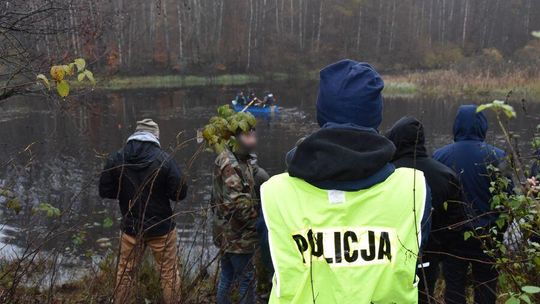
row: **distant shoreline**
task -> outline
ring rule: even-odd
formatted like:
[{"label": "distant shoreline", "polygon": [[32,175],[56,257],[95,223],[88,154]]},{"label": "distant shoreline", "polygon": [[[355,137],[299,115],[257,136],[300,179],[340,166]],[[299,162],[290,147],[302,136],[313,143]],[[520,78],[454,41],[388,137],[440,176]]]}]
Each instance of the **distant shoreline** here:
[{"label": "distant shoreline", "polygon": [[[535,77],[526,77],[518,72],[497,76],[491,76],[484,74],[471,75],[461,74],[452,70],[434,70],[423,72],[413,72],[401,74],[383,75],[385,82],[384,95],[392,97],[439,96],[455,96],[475,98],[503,98],[512,91],[513,98],[540,99],[540,79]],[[276,73],[263,75],[239,74],[230,74],[211,76],[181,75],[122,76],[112,76],[101,81],[98,79],[97,89],[114,91],[119,90],[152,89],[163,89],[182,88],[202,86],[236,86],[277,81],[317,81],[317,73],[312,72],[300,77],[283,73]]]}]

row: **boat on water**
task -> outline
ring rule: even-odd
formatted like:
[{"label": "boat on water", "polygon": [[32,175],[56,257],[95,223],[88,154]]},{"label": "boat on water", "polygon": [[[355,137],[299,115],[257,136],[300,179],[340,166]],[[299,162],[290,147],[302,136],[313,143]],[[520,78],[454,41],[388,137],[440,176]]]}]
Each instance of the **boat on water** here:
[{"label": "boat on water", "polygon": [[[275,114],[279,113],[279,107],[273,105],[264,107],[252,105],[253,106],[248,107],[245,112],[248,112],[256,116],[259,115],[268,115]],[[236,112],[241,112],[245,107],[244,105],[234,104],[233,103],[233,107]]]}]

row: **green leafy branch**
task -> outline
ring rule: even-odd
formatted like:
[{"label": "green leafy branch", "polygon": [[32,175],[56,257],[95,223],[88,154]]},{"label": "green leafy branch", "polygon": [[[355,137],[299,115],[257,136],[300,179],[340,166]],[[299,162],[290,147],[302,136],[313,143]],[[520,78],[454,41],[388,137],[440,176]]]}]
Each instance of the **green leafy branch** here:
[{"label": "green leafy branch", "polygon": [[[86,68],[86,61],[82,58],[77,58],[72,62],[68,64],[62,65],[55,65],[51,67],[50,71],[50,75],[56,86],[56,90],[59,96],[64,98],[68,96],[70,91],[70,86],[69,82],[67,78],[71,77],[76,75],[78,82],[83,82],[85,79],[91,82],[94,87],[96,83],[92,72]],[[48,77],[43,74],[36,75],[37,80],[41,82],[49,90],[51,90],[51,83],[48,78]]]},{"label": "green leafy branch", "polygon": [[240,131],[246,132],[255,127],[257,122],[255,118],[252,114],[243,112],[236,112],[228,105],[223,105],[217,109],[218,115],[211,118],[208,124],[203,128],[202,137],[209,147],[212,150],[217,153],[221,153],[227,146],[235,151],[239,148],[235,136]]}]

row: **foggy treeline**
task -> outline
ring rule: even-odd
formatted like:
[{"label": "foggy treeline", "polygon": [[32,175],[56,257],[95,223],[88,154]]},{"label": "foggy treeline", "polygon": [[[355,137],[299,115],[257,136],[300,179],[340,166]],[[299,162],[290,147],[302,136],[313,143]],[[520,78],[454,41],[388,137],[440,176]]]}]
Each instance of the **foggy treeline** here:
[{"label": "foggy treeline", "polygon": [[[73,0],[69,1],[50,1],[51,7],[60,5],[65,9],[53,11],[53,18],[39,20],[40,27],[50,35],[32,36],[21,43],[31,46],[30,51],[53,62],[68,57],[81,56],[94,63],[98,68],[114,72],[136,74],[149,73],[257,73],[267,71],[296,71],[313,70],[336,59],[346,57],[370,61],[387,70],[433,67],[440,65],[433,58],[439,51],[449,55],[440,60],[474,56],[487,49],[495,49],[504,57],[511,56],[532,40],[531,31],[540,29],[540,2],[533,0],[152,0]],[[30,0],[17,4],[31,9],[43,5],[43,1]]]}]

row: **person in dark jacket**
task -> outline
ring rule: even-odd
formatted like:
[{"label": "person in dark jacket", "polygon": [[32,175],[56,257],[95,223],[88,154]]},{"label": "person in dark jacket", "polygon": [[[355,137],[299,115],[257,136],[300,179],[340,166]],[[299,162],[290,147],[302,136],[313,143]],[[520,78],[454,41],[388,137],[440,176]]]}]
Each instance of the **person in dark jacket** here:
[{"label": "person in dark jacket", "polygon": [[247,100],[245,96],[243,91],[238,91],[235,98],[233,103],[236,105],[242,105],[242,106],[247,104]]},{"label": "person in dark jacket", "polygon": [[[342,60],[323,69],[320,73],[320,85],[317,103],[317,119],[321,129],[308,136],[286,155],[289,176],[301,179],[312,186],[334,193],[350,192],[354,194],[361,190],[369,191],[381,185],[396,172],[395,167],[391,162],[395,149],[394,144],[376,131],[381,124],[383,100],[381,92],[384,86],[383,80],[371,65],[350,60]],[[429,211],[431,207],[431,196],[426,186],[425,211],[421,220],[422,244],[426,243],[429,230]],[[378,277],[366,277],[366,280],[376,281]],[[269,232],[277,228],[268,226]],[[307,218],[306,225],[311,225]],[[343,222],[347,222],[344,216]],[[362,281],[356,283],[362,285]]]},{"label": "person in dark jacket", "polygon": [[130,136],[123,148],[109,157],[100,177],[99,186],[100,197],[118,200],[122,215],[120,246],[115,303],[131,303],[131,293],[134,269],[142,259],[145,247],[150,247],[156,261],[156,266],[160,274],[164,297],[166,303],[172,303],[176,302],[174,293],[177,289],[179,282],[177,267],[177,261],[176,232],[173,211],[170,201],[180,201],[186,197],[187,188],[184,178],[174,160],[160,148],[158,125],[150,119],[146,119],[137,122],[136,132]]},{"label": "person in dark jacket", "polygon": [[[434,158],[454,170],[458,176],[464,195],[467,213],[471,227],[477,234],[488,234],[490,228],[494,226],[499,214],[491,208],[491,201],[490,184],[494,177],[488,170],[489,166],[500,166],[505,156],[505,151],[485,143],[485,139],[488,126],[487,117],[481,112],[477,113],[477,107],[473,105],[464,105],[459,107],[453,128],[454,142],[434,152]],[[469,264],[472,264],[472,272],[474,281],[475,303],[496,303],[496,290],[498,273],[492,264],[492,259],[484,253],[485,248],[491,245],[487,242],[482,242],[479,237],[471,237],[466,240],[461,239],[456,248],[458,257],[449,257],[442,263],[446,281],[446,304],[465,303],[465,285]]]},{"label": "person in dark jacket", "polygon": [[392,161],[397,168],[403,167],[414,168],[423,172],[432,194],[432,218],[431,232],[420,263],[425,266],[420,269],[419,296],[419,303],[429,303],[428,297],[433,297],[435,284],[439,275],[439,264],[446,255],[440,253],[452,252],[452,244],[448,244],[448,240],[455,240],[456,234],[455,230],[459,230],[466,219],[464,211],[459,182],[455,173],[449,168],[428,156],[425,141],[424,129],[422,123],[413,117],[403,117],[395,123],[391,129],[386,133],[386,137],[392,141],[397,148]]}]

